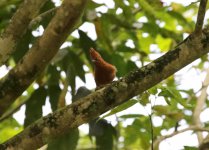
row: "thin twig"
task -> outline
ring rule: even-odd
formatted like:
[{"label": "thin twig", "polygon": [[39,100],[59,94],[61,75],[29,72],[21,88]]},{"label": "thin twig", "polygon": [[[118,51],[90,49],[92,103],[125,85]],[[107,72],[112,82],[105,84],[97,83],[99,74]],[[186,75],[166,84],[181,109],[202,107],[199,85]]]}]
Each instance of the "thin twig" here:
[{"label": "thin twig", "polygon": [[195,2],[191,2],[188,6],[190,6],[200,2],[200,0],[199,0]]},{"label": "thin twig", "polygon": [[66,106],[65,98],[68,91],[68,87],[69,83],[68,78],[67,76],[66,78],[63,82],[64,87],[61,92],[59,96],[58,103],[58,108],[62,108],[62,107]]},{"label": "thin twig", "polygon": [[0,122],[2,122],[10,117],[12,116],[10,115],[12,115],[20,109],[20,107],[21,107],[26,103],[28,99],[26,98],[27,99],[23,101],[14,108],[13,108],[7,112],[3,114],[0,118]]},{"label": "thin twig", "polygon": [[153,125],[152,118],[152,114],[150,114],[149,117],[150,122],[151,134],[151,150],[154,150],[154,138]]},{"label": "thin twig", "polygon": [[161,142],[166,139],[170,138],[181,133],[191,130],[195,131],[199,131],[203,132],[204,131],[209,132],[209,128],[202,128],[198,126],[190,126],[190,127],[180,130],[164,136],[159,137],[154,143],[154,149],[157,149],[158,146],[160,142]]},{"label": "thin twig", "polygon": [[46,17],[50,15],[56,14],[55,13],[57,9],[58,9],[58,7],[54,7],[56,8],[53,8],[39,15],[32,20],[29,25],[29,29],[32,29],[33,26],[39,23]]},{"label": "thin twig", "polygon": [[207,0],[201,0],[200,3],[199,9],[198,12],[197,20],[194,33],[196,35],[200,35],[201,33],[204,21],[205,14],[206,10]]},{"label": "thin twig", "polygon": [[[207,87],[209,86],[207,86],[209,83],[209,70],[208,68],[207,73],[205,79],[203,83],[203,86],[201,90],[201,95],[198,97],[196,106],[195,107],[193,115],[193,121],[194,125],[198,126],[202,126],[202,124],[200,120],[200,113],[202,112],[207,96]],[[203,137],[202,133],[197,133],[197,137],[200,144],[201,143],[203,139]]]}]

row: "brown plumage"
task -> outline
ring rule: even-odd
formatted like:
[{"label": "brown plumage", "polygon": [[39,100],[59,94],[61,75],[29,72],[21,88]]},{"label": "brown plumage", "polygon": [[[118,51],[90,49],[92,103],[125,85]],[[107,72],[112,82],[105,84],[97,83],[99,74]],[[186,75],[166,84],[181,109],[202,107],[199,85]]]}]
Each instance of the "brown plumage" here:
[{"label": "brown plumage", "polygon": [[116,73],[116,67],[111,64],[107,63],[101,56],[97,51],[92,48],[90,48],[90,54],[92,61],[94,65],[94,76],[97,87],[99,87],[104,86],[104,85],[109,83],[112,82],[115,77]]}]

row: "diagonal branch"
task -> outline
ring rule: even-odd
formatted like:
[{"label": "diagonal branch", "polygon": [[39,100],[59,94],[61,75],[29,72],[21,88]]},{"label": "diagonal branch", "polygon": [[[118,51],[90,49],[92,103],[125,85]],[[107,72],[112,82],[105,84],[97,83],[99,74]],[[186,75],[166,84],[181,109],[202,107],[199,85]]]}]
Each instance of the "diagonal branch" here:
[{"label": "diagonal branch", "polygon": [[0,38],[0,66],[6,61],[15,50],[16,45],[18,41],[19,41],[26,31],[30,22],[38,13],[41,8],[47,1],[48,0],[25,0],[19,7],[15,14],[13,16],[9,24],[3,33]]},{"label": "diagonal branch", "polygon": [[17,97],[21,95],[28,86],[34,81],[36,77],[47,65],[55,55],[61,45],[67,37],[69,33],[73,30],[75,25],[80,18],[84,9],[85,3],[86,5],[87,0],[65,0],[59,8],[56,13],[56,14],[49,24],[44,32],[42,37],[38,40],[36,42],[25,56],[18,63],[0,82],[0,117],[4,113],[9,106],[14,102]]},{"label": "diagonal branch", "polygon": [[[171,75],[193,61],[209,52],[209,48],[208,39],[194,38],[191,37],[181,45],[175,49],[170,51],[161,57],[157,59],[151,63],[135,71],[130,72],[129,74],[117,81],[99,90],[98,90],[83,98],[62,109],[58,110],[51,114],[38,120],[34,123],[28,127],[21,133],[4,143],[5,144],[0,145],[0,149],[12,148],[21,149],[36,149],[41,146],[45,144],[52,138],[57,137],[65,132],[91,120],[96,118],[103,113],[113,108],[148,89]],[[198,43],[198,45],[193,45],[193,42]],[[206,36],[209,36],[208,32]]]},{"label": "diagonal branch", "polygon": [[202,33],[202,29],[204,21],[205,13],[206,12],[207,0],[200,0],[200,4],[198,12],[197,20],[194,33],[196,35],[200,35]]}]

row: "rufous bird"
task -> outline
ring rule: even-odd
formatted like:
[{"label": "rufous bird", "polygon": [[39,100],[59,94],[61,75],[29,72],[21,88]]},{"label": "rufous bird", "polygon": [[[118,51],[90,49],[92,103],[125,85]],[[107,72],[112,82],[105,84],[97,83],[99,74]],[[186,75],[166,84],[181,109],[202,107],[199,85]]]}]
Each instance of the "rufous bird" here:
[{"label": "rufous bird", "polygon": [[116,75],[116,72],[117,70],[115,66],[105,61],[101,56],[95,49],[91,48],[90,49],[90,53],[91,59],[94,65],[94,77],[96,84],[97,88],[99,87],[103,87],[104,85],[112,82]]}]

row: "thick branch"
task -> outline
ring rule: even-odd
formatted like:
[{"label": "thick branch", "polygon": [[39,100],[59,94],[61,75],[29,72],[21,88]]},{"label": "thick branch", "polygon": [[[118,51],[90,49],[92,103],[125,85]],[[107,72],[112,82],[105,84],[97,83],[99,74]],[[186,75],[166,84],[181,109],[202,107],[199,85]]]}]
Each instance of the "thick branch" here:
[{"label": "thick branch", "polygon": [[[209,50],[208,39],[196,39],[188,38],[181,46],[175,49],[170,51],[161,57],[157,59],[151,63],[135,71],[131,72],[126,76],[115,82],[107,86],[102,89],[98,90],[87,96],[75,102],[70,105],[47,116],[40,119],[27,128],[21,133],[15,137],[2,144],[2,148],[11,148],[27,149],[29,145],[31,149],[35,149],[47,143],[49,139],[54,138],[68,130],[76,127],[91,120],[96,118],[103,113],[139,94],[160,82],[193,61],[207,53]],[[192,44],[194,43],[198,43],[197,45]],[[193,41],[198,40],[200,41]]]},{"label": "thick branch", "polygon": [[[198,97],[196,106],[195,107],[193,115],[193,121],[194,125],[199,126],[200,126],[201,128],[202,124],[200,120],[200,114],[202,111],[205,104],[205,103],[207,96],[207,87],[209,86],[207,86],[209,83],[209,70],[208,68],[207,73],[205,79],[203,83],[203,87],[201,91],[201,95]],[[202,133],[197,132],[197,135],[199,143],[201,143],[203,139],[203,137]]]},{"label": "thick branch", "polygon": [[44,32],[42,37],[37,41],[29,51],[16,66],[16,67],[11,70],[0,82],[0,117],[5,111],[24,90],[33,82],[37,75],[39,73],[43,70],[57,52],[59,48],[64,41],[72,30],[75,25],[80,17],[84,9],[85,4],[87,0],[65,0],[48,26]]},{"label": "thick branch", "polygon": [[200,3],[199,9],[198,12],[197,20],[194,33],[196,34],[194,35],[200,35],[201,34],[204,21],[205,13],[206,12],[207,0],[201,0]]},{"label": "thick branch", "polygon": [[16,12],[13,16],[9,24],[3,33],[0,39],[0,65],[2,65],[10,56],[15,50],[16,44],[21,38],[24,34],[27,29],[30,22],[38,13],[41,8],[45,3],[48,0],[25,0],[20,6]]}]

